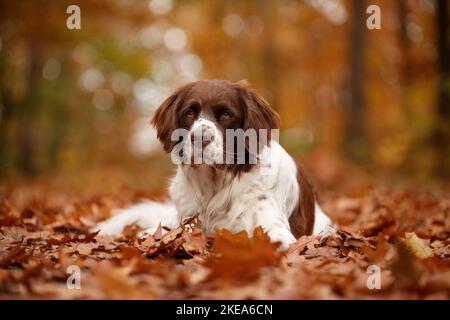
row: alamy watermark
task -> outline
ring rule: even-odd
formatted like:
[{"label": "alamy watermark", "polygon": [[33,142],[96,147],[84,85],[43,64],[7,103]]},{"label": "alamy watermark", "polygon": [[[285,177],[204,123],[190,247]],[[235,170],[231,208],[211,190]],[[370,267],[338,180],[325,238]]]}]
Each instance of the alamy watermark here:
[{"label": "alamy watermark", "polygon": [[194,165],[199,165],[203,164],[210,165],[259,165],[267,170],[268,175],[272,168],[272,152],[265,152],[267,147],[274,142],[279,143],[279,129],[264,129],[256,130],[251,128],[246,130],[240,129],[226,129],[224,133],[214,130],[211,125],[207,130],[197,130],[193,129],[189,130],[181,128],[174,130],[171,135],[171,141],[175,143],[170,153],[172,162],[177,165],[183,164]]},{"label": "alamy watermark", "polygon": [[[67,29],[72,30],[81,30],[81,10],[79,6],[74,4],[67,6],[66,13],[69,15],[66,20],[66,25]],[[379,6],[374,4],[367,6],[366,12],[369,16],[366,21],[366,25],[369,30],[377,29],[377,30],[381,29],[381,10]]]},{"label": "alamy watermark", "polygon": [[67,267],[66,272],[69,276],[66,281],[66,285],[69,290],[80,290],[81,288],[81,271],[79,266],[75,265],[71,265]]},{"label": "alamy watermark", "polygon": [[66,25],[67,29],[72,30],[77,29],[77,30],[81,29],[81,10],[79,6],[77,5],[69,5],[66,10],[66,13],[70,15],[66,18]]},{"label": "alamy watermark", "polygon": [[377,290],[381,289],[381,269],[379,266],[375,265],[371,265],[367,268],[366,272],[371,275],[367,277],[366,285],[369,290]]},{"label": "alamy watermark", "polygon": [[371,5],[367,7],[366,13],[371,15],[367,18],[366,25],[369,30],[371,30],[377,29],[377,30],[381,29],[381,10],[379,6],[377,5]]}]

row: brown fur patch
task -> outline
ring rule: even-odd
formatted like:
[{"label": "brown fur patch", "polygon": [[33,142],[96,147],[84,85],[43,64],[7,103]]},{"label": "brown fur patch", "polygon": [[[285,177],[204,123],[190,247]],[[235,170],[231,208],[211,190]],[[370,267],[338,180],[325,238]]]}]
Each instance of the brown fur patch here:
[{"label": "brown fur patch", "polygon": [[291,231],[296,238],[298,238],[304,235],[311,235],[313,230],[315,214],[315,208],[316,194],[314,186],[306,171],[301,164],[297,164],[298,173],[297,174],[297,179],[299,184],[300,192],[300,200],[289,219]]}]

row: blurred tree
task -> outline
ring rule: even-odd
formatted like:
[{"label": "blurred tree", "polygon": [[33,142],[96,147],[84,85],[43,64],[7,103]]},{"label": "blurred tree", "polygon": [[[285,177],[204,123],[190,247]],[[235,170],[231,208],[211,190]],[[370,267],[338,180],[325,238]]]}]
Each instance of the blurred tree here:
[{"label": "blurred tree", "polygon": [[352,22],[350,30],[349,50],[350,86],[350,99],[347,110],[346,154],[354,160],[359,161],[366,160],[367,155],[366,151],[365,126],[364,116],[365,104],[364,89],[365,91],[364,51],[365,12],[366,8],[365,0],[352,0]]},{"label": "blurred tree", "polygon": [[276,24],[275,26],[276,3],[272,0],[258,2],[259,7],[265,26],[263,33],[263,37],[264,41],[262,51],[263,49],[263,61],[265,90],[269,95],[268,97],[269,101],[274,108],[278,108],[278,103],[277,99],[279,95],[278,85],[279,87],[279,68],[277,64],[277,56],[275,40]]},{"label": "blurred tree", "polygon": [[438,176],[450,178],[450,64],[449,60],[450,56],[450,48],[449,41],[450,41],[448,9],[448,0],[436,0],[436,6],[437,16],[436,23],[438,37],[437,41],[438,55],[438,101],[436,118],[436,124],[434,130],[433,138],[438,157],[437,161],[436,172]]},{"label": "blurred tree", "polygon": [[[84,146],[77,148],[84,150],[86,154],[78,153],[81,158],[91,156],[88,150],[96,143],[94,121],[95,109],[85,100],[92,98],[78,89],[78,79],[81,67],[90,67],[77,65],[73,60],[74,49],[80,44],[92,42],[100,49],[108,46],[108,42],[114,42],[111,50],[105,49],[104,55],[98,55],[91,63],[107,63],[107,55],[119,51],[121,38],[115,32],[129,30],[147,23],[150,15],[146,3],[134,0],[126,3],[116,1],[90,0],[81,0],[77,2],[82,12],[82,30],[67,30],[66,25],[66,9],[70,1],[50,1],[34,0],[25,2],[0,1],[0,173],[0,177],[10,171],[16,170],[24,175],[33,175],[49,169],[57,169],[66,133],[72,129],[71,139],[79,141]],[[58,72],[54,82],[43,77],[45,63],[52,57],[57,57]],[[45,19],[39,12],[45,10]],[[70,99],[76,96],[76,101]],[[81,107],[86,104],[90,107]]]},{"label": "blurred tree", "polygon": [[17,165],[19,170],[26,175],[30,175],[35,173],[35,154],[34,150],[35,146],[36,129],[35,120],[36,112],[39,105],[38,91],[36,88],[41,78],[42,60],[40,45],[31,39],[29,39],[26,51],[27,57],[25,94],[24,97],[18,106],[19,117],[18,128],[16,132],[17,136],[16,140],[18,144],[18,161]]},{"label": "blurred tree", "polygon": [[[8,166],[11,161],[11,157],[10,150],[8,147],[8,133],[10,130],[10,126],[13,115],[12,99],[11,92],[7,90],[6,79],[3,75],[5,75],[7,67],[7,59],[8,61],[7,53],[4,49],[0,53],[0,164],[3,168],[3,166]],[[0,168],[0,179],[3,172],[1,166]]]},{"label": "blurred tree", "polygon": [[400,23],[399,42],[400,49],[402,52],[402,57],[400,75],[402,84],[403,94],[403,105],[403,109],[406,114],[410,114],[410,104],[409,97],[410,99],[411,77],[412,67],[410,49],[410,41],[408,37],[407,25],[408,7],[408,2],[405,0],[398,0],[398,19]]}]

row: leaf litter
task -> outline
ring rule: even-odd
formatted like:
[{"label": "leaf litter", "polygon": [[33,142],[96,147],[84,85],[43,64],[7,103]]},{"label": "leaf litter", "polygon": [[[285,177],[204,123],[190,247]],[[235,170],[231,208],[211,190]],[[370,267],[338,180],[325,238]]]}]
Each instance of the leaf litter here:
[{"label": "leaf litter", "polygon": [[[86,197],[54,191],[49,194],[29,187],[0,192],[0,299],[7,299],[434,299],[450,299],[450,200],[446,194],[419,193],[400,188],[389,190],[369,190],[366,194],[354,196],[323,194],[323,206],[337,224],[336,233],[326,238],[308,236],[300,237],[287,251],[279,252],[277,244],[273,244],[262,228],[256,228],[251,236],[244,232],[233,234],[226,230],[218,230],[214,238],[207,237],[200,228],[196,217],[187,220],[178,228],[164,232],[161,225],[154,234],[139,238],[140,229],[134,225],[127,226],[119,237],[103,236],[88,231],[97,222],[108,217],[117,208],[126,206],[137,199],[133,195],[126,199],[120,196],[100,195]],[[380,288],[367,287],[370,266],[376,266],[380,272]],[[67,271],[75,265],[80,274],[80,289],[74,289],[67,285],[72,273]]]}]

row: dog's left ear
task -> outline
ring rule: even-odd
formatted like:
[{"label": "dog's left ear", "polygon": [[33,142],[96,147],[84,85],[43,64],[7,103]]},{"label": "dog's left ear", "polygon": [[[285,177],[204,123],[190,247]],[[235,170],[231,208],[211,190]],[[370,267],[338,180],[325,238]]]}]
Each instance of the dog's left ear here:
[{"label": "dog's left ear", "polygon": [[239,98],[243,106],[244,118],[243,130],[251,129],[255,129],[258,134],[260,129],[267,129],[267,143],[270,143],[271,135],[271,129],[279,129],[280,123],[280,119],[278,113],[262,98],[250,89],[249,83],[245,80],[242,80],[234,84],[239,93]]}]

